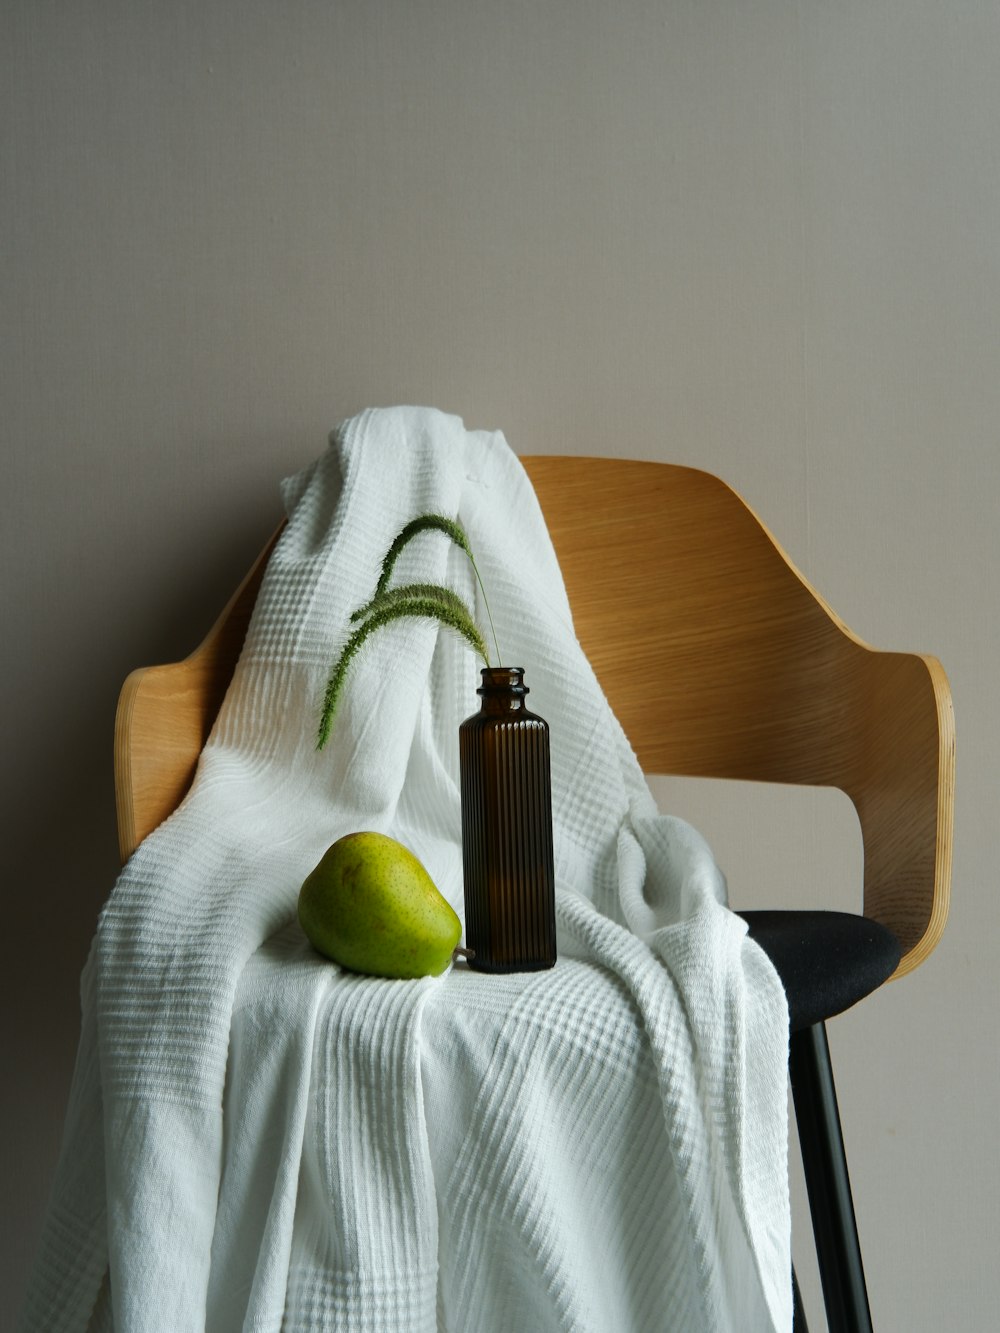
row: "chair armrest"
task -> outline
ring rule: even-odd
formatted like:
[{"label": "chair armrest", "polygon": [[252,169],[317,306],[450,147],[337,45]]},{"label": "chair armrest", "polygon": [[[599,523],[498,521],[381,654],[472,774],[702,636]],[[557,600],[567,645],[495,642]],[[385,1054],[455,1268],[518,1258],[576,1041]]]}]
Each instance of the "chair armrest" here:
[{"label": "chair armrest", "polygon": [[950,896],[955,768],[955,730],[951,693],[941,664],[933,657],[868,650],[853,686],[854,703],[844,725],[842,767],[838,784],[854,802],[861,826],[864,850],[864,914],[888,926],[900,941],[904,954],[894,976],[904,975],[925,960],[941,938],[947,919]]},{"label": "chair armrest", "polygon": [[135,669],[125,680],[117,705],[114,741],[115,790],[120,854],[123,864],[146,836],[173,812],[191,786],[201,750],[208,738],[233,675],[267,563],[282,528],[274,534],[198,648],[180,662]]}]

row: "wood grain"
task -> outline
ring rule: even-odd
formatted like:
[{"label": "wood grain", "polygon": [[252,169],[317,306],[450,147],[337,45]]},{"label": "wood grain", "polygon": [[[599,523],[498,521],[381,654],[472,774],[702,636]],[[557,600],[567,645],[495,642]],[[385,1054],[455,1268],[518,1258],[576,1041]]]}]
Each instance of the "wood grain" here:
[{"label": "wood grain", "polygon": [[864,846],[864,913],[894,930],[904,947],[898,976],[923,962],[944,932],[950,890],[954,772],[954,727],[950,691],[940,663],[932,657],[876,651],[853,634],[793,565],[766,527],[725,483],[703,471],[662,464],[593,459],[537,458],[523,460],[540,498],[566,581],[578,636],[646,772],[836,787],[847,793],[858,811]]},{"label": "wood grain", "polygon": [[135,669],[127,678],[120,693],[115,718],[114,753],[116,804],[120,855],[124,863],[143,839],[176,808],[190,787],[199,755],[209,735],[235,669],[268,558],[278,537],[276,532],[217,619],[203,642],[181,662]]},{"label": "wood grain", "polygon": [[[858,811],[864,846],[864,913],[892,928],[904,947],[898,977],[922,963],[941,937],[947,917],[950,886],[954,781],[954,725],[948,680],[936,658],[875,650],[855,636],[800,574],[764,525],[729,487],[711,474],[669,464],[567,457],[535,457],[522,460],[536,489],[566,581],[578,636],[646,772],[836,787],[847,793]],[[116,726],[116,782],[120,843],[123,860],[183,797],[235,666],[271,542],[202,645],[183,662],[132,672],[122,691]]]}]

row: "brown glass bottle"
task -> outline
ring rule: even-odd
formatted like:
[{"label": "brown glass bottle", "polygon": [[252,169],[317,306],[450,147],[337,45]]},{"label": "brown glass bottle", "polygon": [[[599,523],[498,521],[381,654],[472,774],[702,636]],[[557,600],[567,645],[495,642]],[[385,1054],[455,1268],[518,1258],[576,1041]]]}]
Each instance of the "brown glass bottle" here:
[{"label": "brown glass bottle", "polygon": [[481,710],[461,724],[459,731],[466,937],[470,967],[490,972],[513,972],[549,968],[556,961],[556,944],[549,738],[548,724],[524,706],[523,668],[498,667],[482,669]]}]

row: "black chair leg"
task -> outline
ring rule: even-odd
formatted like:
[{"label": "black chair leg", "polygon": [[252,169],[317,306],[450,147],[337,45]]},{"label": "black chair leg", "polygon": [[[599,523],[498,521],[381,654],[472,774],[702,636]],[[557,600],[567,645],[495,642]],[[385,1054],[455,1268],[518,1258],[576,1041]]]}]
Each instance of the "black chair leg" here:
[{"label": "black chair leg", "polygon": [[791,1034],[789,1070],[805,1178],[812,1217],[819,1268],[830,1333],[873,1333],[825,1025],[821,1022]]},{"label": "black chair leg", "polygon": [[808,1327],[794,1266],[792,1270],[793,1317],[792,1333],[808,1333]]}]

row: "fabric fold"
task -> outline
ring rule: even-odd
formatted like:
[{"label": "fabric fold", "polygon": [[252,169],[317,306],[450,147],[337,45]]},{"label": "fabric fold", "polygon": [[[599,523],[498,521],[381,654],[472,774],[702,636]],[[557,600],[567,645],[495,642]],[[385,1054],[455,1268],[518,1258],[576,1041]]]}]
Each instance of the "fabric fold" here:
[{"label": "fabric fold", "polygon": [[[185,802],[132,857],[101,913],[63,1160],[86,1162],[87,1210],[72,1210],[82,1182],[61,1170],[24,1328],[85,1330],[95,1309],[121,1331],[256,1328],[404,1331],[410,1329],[787,1329],[791,1326],[786,1103],[787,1010],[773,969],[725,906],[725,884],[705,843],[683,823],[662,817],[577,641],[557,562],[529,479],[503,438],[427,408],[370,409],[338,427],[324,456],[283,486],[289,522],[270,560],[235,676]],[[409,518],[431,511],[460,519],[475,550],[506,661],[525,666],[534,704],[551,726],[560,963],[533,978],[489,979],[457,966],[442,978],[410,983],[349,976],[308,950],[294,920],[297,889],[332,840],[362,827],[388,833],[413,849],[459,914],[463,911],[457,726],[475,707],[479,665],[462,641],[430,620],[402,619],[371,637],[354,659],[329,747],[317,753],[316,728],[327,675],[350,630],[350,613],[371,598],[383,553]],[[446,583],[474,604],[480,595],[466,557],[439,534],[425,533],[405,548],[396,578]],[[608,1281],[597,1279],[599,1255],[611,1256]]]}]

